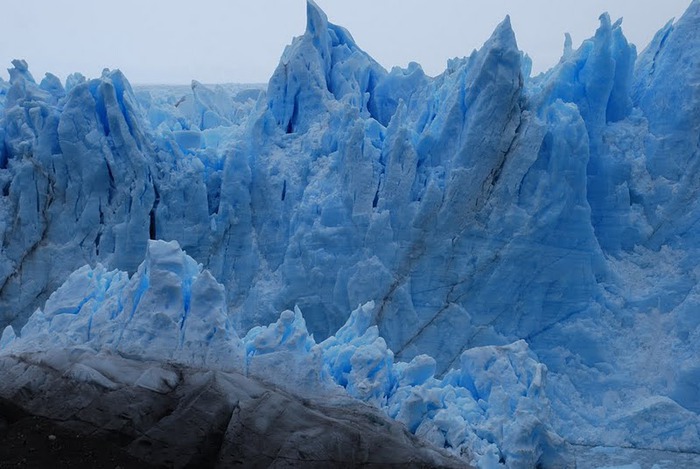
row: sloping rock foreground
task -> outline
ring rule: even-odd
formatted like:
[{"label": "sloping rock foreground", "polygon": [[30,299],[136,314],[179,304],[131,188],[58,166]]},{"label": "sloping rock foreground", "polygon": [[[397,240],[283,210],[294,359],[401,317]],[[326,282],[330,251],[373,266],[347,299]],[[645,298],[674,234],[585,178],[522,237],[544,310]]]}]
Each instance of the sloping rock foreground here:
[{"label": "sloping rock foreground", "polygon": [[[0,405],[0,420],[12,420],[19,411],[41,416],[76,434],[117,443],[126,454],[146,464],[168,467],[320,467],[468,467],[465,463],[442,451],[428,446],[409,433],[403,425],[388,418],[377,409],[353,400],[335,398],[327,404],[308,401],[256,380],[234,372],[204,371],[173,365],[138,361],[76,349],[65,351],[64,355],[35,353],[1,357],[0,362],[0,399],[12,402],[13,406]],[[5,436],[0,425],[0,446],[5,446]]]}]

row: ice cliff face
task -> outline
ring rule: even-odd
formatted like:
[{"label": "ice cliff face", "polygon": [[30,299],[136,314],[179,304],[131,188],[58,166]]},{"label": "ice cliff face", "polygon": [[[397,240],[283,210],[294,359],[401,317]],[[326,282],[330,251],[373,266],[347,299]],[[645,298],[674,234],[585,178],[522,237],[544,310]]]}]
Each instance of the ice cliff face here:
[{"label": "ice cliff face", "polygon": [[[150,389],[160,386],[175,387],[156,371],[133,374],[121,358],[234,373],[258,378],[308,399],[334,403],[348,395],[382,409],[387,415],[404,424],[408,430],[441,448],[448,448],[462,457],[496,465],[501,458],[515,468],[563,460],[557,453],[562,443],[548,422],[548,400],[545,393],[546,367],[538,362],[523,340],[508,346],[470,349],[462,355],[460,366],[437,379],[435,359],[423,354],[408,362],[397,362],[372,320],[377,306],[372,301],[357,308],[335,335],[317,344],[308,331],[300,309],[283,311],[273,325],[255,327],[240,337],[227,317],[223,287],[179,248],[176,242],[150,241],[146,258],[131,278],[123,271],[106,271],[103,266],[79,268],[48,300],[44,309],[34,312],[18,337],[9,325],[0,338],[1,355],[20,358],[20,363],[11,359],[0,362],[0,371],[8,376],[21,375],[25,367],[44,363],[75,381],[118,390],[123,384]],[[0,386],[0,397],[24,401],[16,377]],[[532,415],[527,423],[513,417],[522,411]],[[23,394],[38,394],[38,390],[30,384]],[[98,354],[101,367],[88,358]],[[81,356],[77,363],[69,357]]]},{"label": "ice cliff face", "polygon": [[[307,2],[307,30],[287,48],[265,91],[210,89],[195,82],[186,95],[133,90],[118,70],[91,80],[73,74],[64,85],[50,74],[37,85],[23,61],[14,61],[9,82],[0,82],[0,136],[5,143],[0,154],[0,326],[13,325],[4,336],[7,343],[23,325],[36,336],[70,330],[57,341],[97,341],[116,353],[191,361],[198,366],[224,366],[265,347],[273,335],[258,328],[277,320],[278,328],[305,326],[289,352],[314,370],[333,369],[337,357],[320,353],[306,331],[326,345],[340,339],[358,305],[374,302],[364,321],[376,327],[372,350],[387,350],[403,363],[427,353],[443,388],[474,347],[513,347],[522,358],[510,363],[513,370],[547,365],[547,402],[534,400],[536,420],[571,444],[627,446],[697,452],[700,404],[699,239],[695,228],[700,212],[700,1],[694,0],[683,17],[661,30],[641,55],[624,38],[621,25],[603,14],[596,34],[574,51],[568,38],[560,63],[544,75],[529,76],[529,59],[519,51],[507,18],[481,48],[465,58],[451,60],[442,76],[428,78],[417,64],[387,71],[360,49],[346,30],[331,23],[313,2]],[[333,380],[358,397],[390,403],[399,382],[388,372],[386,384],[360,388],[338,374]],[[73,275],[93,275],[62,306],[49,296],[68,278],[61,291],[73,288],[71,272],[99,261],[104,266]],[[185,255],[162,247],[143,264],[149,239],[176,240],[191,258],[173,273],[170,258]],[[78,314],[69,327],[46,319],[46,314],[95,303],[102,298],[89,320]],[[418,432],[417,417],[399,406],[387,411]],[[510,462],[519,460],[511,451],[518,444],[497,443]],[[514,371],[514,381],[529,389],[529,372]],[[156,275],[164,290],[149,291],[147,280]],[[212,333],[212,353],[195,342]],[[527,443],[542,449],[555,439]],[[131,339],[113,339],[113,327]],[[482,441],[506,441],[483,432]],[[342,365],[349,370],[362,370],[360,362]],[[164,321],[154,326],[151,312]]]}]

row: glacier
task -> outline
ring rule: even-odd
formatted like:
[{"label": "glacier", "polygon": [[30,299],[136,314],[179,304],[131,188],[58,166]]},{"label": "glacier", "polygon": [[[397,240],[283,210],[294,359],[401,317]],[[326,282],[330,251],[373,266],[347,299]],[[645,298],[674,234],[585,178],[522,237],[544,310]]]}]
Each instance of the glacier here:
[{"label": "glacier", "polygon": [[[452,448],[458,454],[478,458],[495,467],[504,457],[513,465],[524,467],[559,459],[554,451],[561,441],[541,418],[546,415],[548,405],[544,390],[546,367],[537,362],[524,340],[507,346],[470,349],[462,357],[462,367],[436,379],[436,360],[427,355],[420,355],[407,362],[397,362],[371,321],[378,306],[371,302],[356,308],[336,334],[318,344],[309,333],[300,309],[282,311],[275,324],[254,327],[241,338],[227,318],[224,288],[179,248],[177,242],[150,241],[145,260],[131,278],[123,271],[108,271],[101,265],[79,269],[49,298],[44,309],[35,311],[17,338],[9,325],[0,339],[1,352],[15,356],[35,355],[55,351],[102,354],[108,363],[112,356],[167,363],[253,376],[301,395],[332,402],[346,395],[371,404],[440,448]],[[66,372],[73,379],[109,388],[117,386],[101,372],[82,363],[77,367],[73,364]],[[156,388],[160,379],[143,373],[134,382]],[[527,424],[513,417],[517,412],[532,414]],[[47,362],[63,366],[57,358],[46,358]]]},{"label": "glacier", "polygon": [[[699,180],[700,142],[700,0],[693,0],[682,17],[667,24],[641,53],[624,38],[622,23],[602,14],[598,30],[576,50],[567,36],[561,62],[546,73],[531,77],[529,57],[519,50],[507,17],[478,51],[449,61],[445,73],[429,78],[416,63],[386,71],[309,0],[305,33],[288,46],[266,86],[132,87],[122,72],[106,70],[95,80],[74,73],[63,83],[50,73],[37,84],[23,60],[14,61],[7,81],[0,81],[0,189],[0,329],[0,353],[8,376],[17,358],[70,350],[111,360],[156,362],[251,376],[293,393],[332,401],[348,396],[373,405],[423,440],[480,467],[593,467],[617,464],[700,464],[700,293]],[[78,364],[58,366],[75,380],[110,388],[110,378],[82,358]],[[0,393],[19,400],[18,387],[8,381]]]}]

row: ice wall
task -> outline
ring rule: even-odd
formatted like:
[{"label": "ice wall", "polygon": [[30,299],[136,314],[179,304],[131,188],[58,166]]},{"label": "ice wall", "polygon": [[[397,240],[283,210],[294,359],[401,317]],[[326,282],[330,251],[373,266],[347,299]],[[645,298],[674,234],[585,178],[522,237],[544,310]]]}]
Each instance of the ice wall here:
[{"label": "ice wall", "polygon": [[[33,313],[18,335],[10,325],[0,335],[0,370],[11,375],[16,370],[2,368],[17,363],[3,358],[40,356],[52,368],[67,368],[66,379],[114,390],[121,383],[156,389],[165,385],[159,375],[134,374],[133,367],[123,365],[124,358],[142,362],[166,363],[196,369],[243,373],[304,398],[332,404],[347,395],[380,408],[414,434],[469,461],[478,462],[481,467],[495,467],[507,461],[509,467],[529,467],[563,461],[561,438],[552,430],[545,387],[547,371],[522,340],[507,346],[474,348],[462,353],[460,365],[441,378],[435,377],[436,361],[424,354],[408,362],[398,362],[372,322],[377,308],[373,302],[357,307],[337,333],[319,344],[310,336],[300,309],[282,311],[275,323],[255,327],[240,337],[227,317],[223,286],[173,242],[150,241],[145,259],[131,278],[124,271],[107,271],[99,264],[93,269],[86,266],[74,272],[62,286],[51,295],[44,308]],[[93,356],[99,356],[99,368],[71,361]],[[0,396],[10,392],[16,383],[0,382]],[[108,369],[111,379],[102,374]]]},{"label": "ice wall", "polygon": [[[319,342],[336,334],[359,303],[375,302],[372,324],[398,360],[408,361],[424,353],[434,357],[437,377],[458,366],[464,351],[477,346],[505,346],[523,339],[550,371],[552,409],[563,418],[552,426],[568,441],[696,450],[680,428],[670,428],[674,419],[690,429],[700,408],[697,357],[700,352],[698,244],[698,156],[700,141],[700,1],[694,0],[682,18],[665,26],[641,54],[625,40],[621,22],[602,15],[597,33],[574,50],[569,38],[558,66],[533,78],[507,18],[479,50],[464,58],[450,60],[443,75],[428,78],[417,64],[387,71],[361,50],[347,30],[332,24],[314,2],[307,2],[307,30],[287,48],[266,89],[235,92],[194,83],[190,90],[169,95],[133,90],[119,71],[107,71],[97,80],[74,75],[63,85],[51,74],[37,84],[23,61],[14,61],[8,82],[0,82],[1,121],[0,182],[0,325],[21,326],[77,268],[97,263],[133,274],[145,256],[148,239],[175,240],[225,288],[226,321],[242,332],[277,320],[279,312],[300,306],[306,327]],[[630,430],[666,416],[675,416],[657,430],[634,436]],[[600,435],[601,421],[611,430],[605,438]],[[619,402],[635,401],[635,405],[620,411]]]}]

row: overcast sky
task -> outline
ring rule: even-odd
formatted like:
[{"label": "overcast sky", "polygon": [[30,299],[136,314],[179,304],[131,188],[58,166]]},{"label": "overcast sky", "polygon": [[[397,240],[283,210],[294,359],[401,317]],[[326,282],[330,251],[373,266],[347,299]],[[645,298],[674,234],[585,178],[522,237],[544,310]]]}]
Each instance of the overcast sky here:
[{"label": "overcast sky", "polygon": [[[132,83],[162,83],[187,84],[193,79],[206,83],[240,82],[255,83],[266,82],[277,64],[285,46],[305,29],[305,0],[117,0],[23,0],[3,2],[0,48],[0,67],[7,68],[13,58],[25,58],[38,81],[48,70],[63,79],[72,72],[79,71],[89,77],[99,76],[103,68],[120,68]],[[316,0],[332,22],[347,28],[361,47],[388,69],[396,65],[405,67],[410,61],[418,61],[429,75],[441,74],[448,58],[466,55],[483,44],[498,23],[509,13],[520,48],[533,58],[535,71],[543,71],[557,62],[562,50],[564,32],[571,32],[575,47],[595,32],[601,12],[608,11],[614,20],[623,16],[623,28],[628,38],[641,52],[657,30],[673,17],[679,18],[691,0]]]}]

